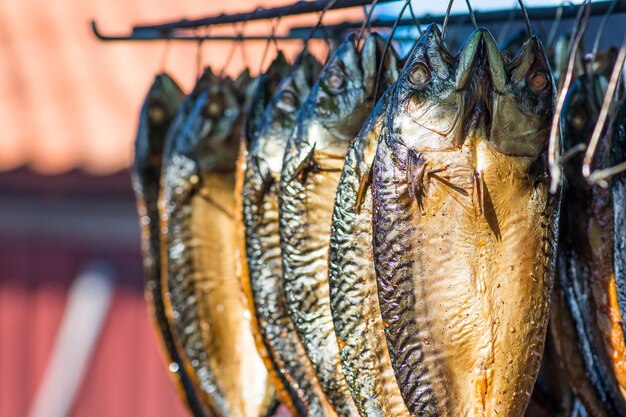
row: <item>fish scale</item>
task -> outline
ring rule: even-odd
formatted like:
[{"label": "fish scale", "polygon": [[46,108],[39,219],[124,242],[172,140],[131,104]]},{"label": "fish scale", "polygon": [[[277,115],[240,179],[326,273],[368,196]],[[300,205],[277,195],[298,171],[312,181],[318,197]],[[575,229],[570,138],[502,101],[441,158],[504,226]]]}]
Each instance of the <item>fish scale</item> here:
[{"label": "fish scale", "polygon": [[[317,377],[327,398],[340,416],[358,416],[359,412],[349,390],[342,372],[339,348],[333,327],[328,280],[328,252],[334,199],[347,149],[375,104],[376,94],[373,90],[376,74],[385,43],[378,35],[368,36],[360,52],[356,51],[354,35],[350,35],[340,46],[327,63],[299,115],[298,124],[287,145],[285,152],[280,180],[279,209],[279,222],[283,262],[284,288],[290,315],[300,338],[315,369]],[[381,93],[386,87],[387,77],[381,76]]]},{"label": "fish scale", "polygon": [[144,258],[145,297],[164,349],[172,376],[178,386],[179,392],[194,416],[207,416],[209,411],[202,406],[195,388],[183,363],[166,315],[161,284],[161,250],[158,207],[159,189],[163,152],[167,131],[173,121],[183,98],[183,93],[172,78],[165,74],[160,74],[156,78],[148,94],[140,116],[140,125],[137,134],[135,156],[132,172],[132,182],[136,197],[142,232],[142,254]]},{"label": "fish scale", "polygon": [[161,213],[163,246],[166,255],[164,265],[163,287],[167,289],[168,313],[184,356],[185,366],[200,388],[205,403],[217,417],[263,417],[274,411],[273,389],[268,380],[266,369],[256,350],[250,327],[250,315],[246,308],[236,272],[235,211],[235,163],[238,151],[241,100],[235,83],[230,80],[208,77],[194,91],[195,99],[192,110],[177,130],[171,132],[163,168]]},{"label": "fish scale", "polygon": [[[278,225],[278,183],[284,148],[295,124],[296,112],[285,110],[291,105],[298,107],[308,94],[311,85],[319,73],[320,65],[310,54],[305,53],[299,57],[289,73],[276,89],[263,115],[260,129],[253,139],[246,160],[242,192],[246,250],[249,267],[249,293],[253,310],[258,322],[258,331],[261,342],[268,353],[268,366],[277,372],[296,413],[302,416],[335,416],[334,412],[326,400],[317,381],[313,368],[298,337],[287,308],[283,290],[282,265]],[[295,99],[297,103],[288,103]]]},{"label": "fish scale", "polygon": [[525,79],[536,74],[524,68],[538,68],[540,76],[549,77],[544,56],[535,38],[529,39],[514,62],[505,62],[491,35],[485,30],[475,30],[457,58],[449,58],[437,27],[431,25],[405,66],[387,114],[374,165],[374,255],[382,313],[391,361],[406,405],[412,415],[453,416],[521,416],[526,409],[539,367],[546,329],[555,237],[555,200],[549,199],[542,156],[555,92],[550,79],[546,77],[541,90],[531,92]]},{"label": "fish scale", "polygon": [[389,89],[368,118],[357,138],[349,148],[336,195],[331,232],[329,267],[330,299],[334,326],[340,349],[342,369],[353,397],[362,415],[367,417],[388,416],[410,416],[401,396],[391,365],[384,335],[384,328],[380,314],[372,252],[372,200],[369,181],[371,166],[375,155],[377,142],[390,95]]}]

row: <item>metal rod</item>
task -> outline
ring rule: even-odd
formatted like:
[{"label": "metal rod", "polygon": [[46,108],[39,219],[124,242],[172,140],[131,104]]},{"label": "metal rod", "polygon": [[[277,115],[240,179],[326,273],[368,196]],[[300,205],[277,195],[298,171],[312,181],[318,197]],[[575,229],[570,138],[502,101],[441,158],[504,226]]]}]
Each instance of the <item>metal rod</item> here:
[{"label": "metal rod", "polygon": [[[189,31],[174,31],[164,34],[158,31],[151,33],[147,30],[133,35],[105,35],[100,32],[95,21],[91,21],[93,34],[101,41],[186,41],[198,42],[201,41],[266,41],[270,39],[280,41],[303,41],[309,37],[310,33],[289,34],[284,36],[264,35],[212,35],[202,36],[189,34]],[[320,40],[326,40],[328,36],[320,30],[313,33],[311,39]],[[397,36],[393,39],[400,41],[414,41],[418,37],[404,36]],[[336,36],[340,35],[337,31]]]},{"label": "metal rod", "polygon": [[[374,0],[344,0],[330,4],[335,0],[324,0],[302,1],[289,5],[266,9],[262,8],[250,12],[229,14],[222,14],[196,19],[183,19],[175,21],[148,25],[139,25],[134,27],[130,35],[120,35],[114,36],[101,34],[98,29],[96,22],[92,20],[92,29],[97,37],[102,40],[155,40],[166,39],[170,32],[182,29],[192,29],[210,26],[231,24],[256,20],[265,20],[288,16],[320,12],[326,9],[333,10],[370,5]],[[398,0],[379,0],[378,3],[384,3]],[[172,39],[185,39],[177,37]]]},{"label": "metal rod", "polygon": [[[520,20],[524,18],[522,11],[518,9],[513,10],[509,9],[502,9],[493,11],[481,12],[478,10],[473,10],[477,21],[490,23],[505,22],[511,19],[513,14],[513,20]],[[526,10],[531,21],[538,20],[546,20],[553,21],[561,6],[544,6],[528,8]],[[606,13],[611,6],[612,1],[601,1],[597,2],[592,2],[590,6],[590,15],[602,15]],[[353,21],[334,25],[326,25],[327,30],[340,32],[360,27],[363,22],[357,21]],[[462,25],[470,23],[466,13],[459,14],[451,14],[449,18],[449,25],[460,24]],[[561,19],[575,18],[580,5],[563,6],[562,15]],[[437,23],[441,23],[445,20],[445,15],[425,15],[419,18],[422,24]],[[395,19],[374,19],[370,23],[373,28],[385,28],[390,27],[395,23]],[[626,13],[626,2],[620,2],[613,11],[612,15],[620,13]],[[297,27],[290,30],[289,35],[298,35],[301,30],[305,32],[310,31],[312,27]],[[413,19],[405,18],[400,21],[399,26],[413,26]]]}]

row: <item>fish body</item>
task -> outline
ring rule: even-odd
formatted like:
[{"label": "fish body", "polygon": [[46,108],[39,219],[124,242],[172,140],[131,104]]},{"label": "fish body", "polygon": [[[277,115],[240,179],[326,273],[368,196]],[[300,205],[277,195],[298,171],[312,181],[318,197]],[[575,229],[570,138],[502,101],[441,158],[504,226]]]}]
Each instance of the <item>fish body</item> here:
[{"label": "fish body", "polygon": [[374,165],[373,181],[374,215],[374,253],[381,310],[390,355],[400,390],[412,416],[521,416],[525,412],[539,368],[545,340],[557,226],[555,222],[558,202],[548,196],[545,152],[556,93],[544,53],[536,37],[529,39],[513,61],[505,60],[488,31],[476,30],[456,59],[446,51],[438,29],[431,25],[405,66],[389,106]]},{"label": "fish body", "polygon": [[254,312],[250,293],[249,276],[245,244],[245,230],[243,218],[243,204],[242,193],[248,149],[262,122],[264,110],[273,92],[282,79],[288,72],[290,67],[283,54],[279,52],[266,71],[255,78],[254,82],[249,84],[246,89],[246,97],[243,108],[245,112],[241,130],[241,138],[235,172],[235,213],[237,274],[242,286],[243,291],[246,297],[246,306],[251,315],[251,327],[259,354],[266,365],[269,377],[276,391],[277,398],[294,413],[293,405],[288,395],[284,390],[280,375],[276,373],[260,337],[258,321]]},{"label": "fish body", "polygon": [[235,163],[238,152],[241,115],[241,96],[235,84],[229,79],[218,79],[210,74],[204,74],[192,94],[194,106],[168,138],[163,169],[161,200],[161,237],[167,257],[164,266],[163,282],[166,289],[168,313],[184,356],[185,365],[200,388],[204,401],[216,416],[231,417],[256,417],[265,416],[272,412],[272,392],[265,367],[255,347],[250,325],[250,314],[245,305],[240,283],[236,275],[235,213],[234,204]]},{"label": "fish body", "polygon": [[[572,388],[590,414],[596,416],[617,416],[626,413],[618,381],[612,369],[612,357],[619,360],[619,355],[609,355],[607,349],[611,347],[611,341],[623,340],[623,330],[611,317],[619,317],[619,308],[614,301],[618,298],[615,288],[611,283],[612,250],[607,246],[612,242],[611,213],[606,204],[608,190],[588,186],[581,174],[582,155],[576,155],[566,162],[564,172],[567,180],[563,193],[558,259],[551,327],[562,364]],[[583,75],[574,82],[568,93],[563,110],[561,130],[565,149],[570,149],[579,144],[586,142],[595,126],[604,83],[602,76],[594,77],[591,81]],[[618,338],[610,337],[621,332]]]},{"label": "fish body", "polygon": [[166,315],[162,296],[161,279],[161,249],[159,227],[158,200],[163,152],[167,131],[180,107],[184,94],[173,79],[168,74],[159,74],[155,79],[149,91],[141,110],[138,131],[135,144],[135,157],[132,169],[132,183],[136,198],[141,228],[142,248],[145,282],[145,298],[163,348],[171,375],[185,403],[194,416],[209,416],[208,412],[199,399],[197,391],[182,362]]},{"label": "fish body", "polygon": [[[383,40],[377,37],[368,37],[359,56],[354,43],[354,37],[350,36],[340,46],[328,62],[299,114],[298,124],[287,145],[280,179],[279,208],[279,226],[285,293],[290,315],[326,396],[339,416],[355,416],[359,414],[343,376],[337,341],[334,331],[330,306],[328,276],[328,255],[333,205],[341,170],[347,149],[375,104],[375,83]],[[381,76],[381,92],[385,90],[385,77]]]},{"label": "fish body", "polygon": [[393,372],[387,348],[378,300],[377,286],[372,253],[372,218],[371,169],[392,87],[384,95],[366,121],[355,141],[350,145],[341,174],[335,200],[330,241],[329,275],[331,307],[334,327],[340,350],[342,370],[354,400],[363,416],[370,417],[409,417]]},{"label": "fish body", "polygon": [[245,228],[245,247],[249,269],[247,287],[251,307],[256,320],[258,339],[262,348],[266,353],[266,365],[270,373],[276,375],[275,383],[283,394],[283,402],[289,404],[294,414],[302,416],[332,416],[334,413],[322,394],[314,372],[289,316],[283,290],[281,256],[278,229],[278,185],[286,143],[294,128],[299,107],[306,98],[322,67],[311,54],[303,53],[272,94],[259,122],[259,130],[252,136],[246,158],[242,189],[243,217]]}]

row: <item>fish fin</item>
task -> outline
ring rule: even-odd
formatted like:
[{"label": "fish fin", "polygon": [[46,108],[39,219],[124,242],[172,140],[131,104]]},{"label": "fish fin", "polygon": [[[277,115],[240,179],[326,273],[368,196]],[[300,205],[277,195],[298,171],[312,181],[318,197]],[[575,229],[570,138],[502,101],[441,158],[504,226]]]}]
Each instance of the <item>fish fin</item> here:
[{"label": "fish fin", "polygon": [[362,176],[359,184],[359,188],[357,192],[355,204],[355,213],[360,214],[362,205],[365,199],[366,194],[372,183],[373,177],[373,171],[371,166],[369,166],[366,172]]},{"label": "fish fin", "polygon": [[484,200],[483,181],[481,177],[481,173],[478,171],[474,171],[472,175],[473,187],[472,199],[474,207],[478,209],[478,215],[484,215]]},{"label": "fish fin", "polygon": [[297,180],[304,182],[307,173],[311,168],[315,166],[314,158],[315,148],[314,144],[309,151],[303,159],[299,163],[291,176],[290,181]]},{"label": "fish fin", "polygon": [[412,199],[416,201],[420,209],[423,209],[424,183],[423,182],[425,173],[426,165],[425,161],[421,158],[421,154],[411,150],[408,151],[407,159],[406,178],[409,189],[409,194]]}]

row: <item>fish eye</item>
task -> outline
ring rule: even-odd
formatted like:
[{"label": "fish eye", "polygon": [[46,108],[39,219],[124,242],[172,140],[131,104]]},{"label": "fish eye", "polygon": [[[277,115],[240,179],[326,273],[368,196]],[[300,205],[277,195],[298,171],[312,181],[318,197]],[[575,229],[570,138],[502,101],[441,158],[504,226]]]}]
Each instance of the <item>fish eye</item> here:
[{"label": "fish eye", "polygon": [[207,116],[215,118],[218,117],[222,114],[223,108],[222,103],[217,100],[214,99],[210,101],[210,102],[207,106],[205,111]]},{"label": "fish eye", "polygon": [[580,130],[584,128],[586,121],[586,117],[581,113],[577,113],[572,117],[571,121],[572,125],[576,130]]},{"label": "fish eye", "polygon": [[538,71],[531,75],[528,82],[529,87],[535,92],[539,93],[543,91],[549,86],[548,77],[546,73],[542,71]]},{"label": "fish eye", "polygon": [[431,79],[431,73],[429,69],[425,64],[421,63],[417,63],[417,64],[413,66],[409,75],[409,81],[418,88],[422,88],[426,86]]},{"label": "fish eye", "polygon": [[296,95],[290,90],[285,90],[281,95],[279,101],[280,107],[286,111],[291,112],[296,110],[298,105],[298,99]]},{"label": "fish eye", "polygon": [[149,106],[148,111],[148,117],[151,123],[158,124],[164,123],[163,122],[165,118],[165,112],[163,108],[160,104],[153,104]]},{"label": "fish eye", "polygon": [[330,69],[325,81],[326,85],[331,92],[336,94],[344,90],[345,84],[345,78],[340,70],[334,69]]}]

